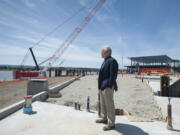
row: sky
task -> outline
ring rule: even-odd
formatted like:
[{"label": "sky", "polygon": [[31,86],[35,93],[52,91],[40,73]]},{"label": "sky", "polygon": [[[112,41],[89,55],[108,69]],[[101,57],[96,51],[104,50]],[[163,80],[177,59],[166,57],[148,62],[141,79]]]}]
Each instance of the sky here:
[{"label": "sky", "polygon": [[[109,45],[112,49],[112,56],[119,62],[119,68],[130,64],[129,57],[142,56],[161,55],[165,54],[175,59],[180,59],[180,0],[107,0],[101,8],[87,25],[53,66],[93,67],[99,68],[104,60],[101,57],[101,49],[103,45]],[[77,12],[79,13],[50,35],[49,35],[38,45],[32,48],[39,64],[54,54],[54,53],[81,22],[88,14],[89,11],[97,4],[98,0],[0,0],[0,64],[21,65],[19,64],[34,65],[33,59],[29,52],[28,48],[33,46],[48,33],[66,20],[71,17]],[[25,61],[22,63],[23,59],[26,54],[28,54]],[[85,7],[81,12],[77,11]]]}]

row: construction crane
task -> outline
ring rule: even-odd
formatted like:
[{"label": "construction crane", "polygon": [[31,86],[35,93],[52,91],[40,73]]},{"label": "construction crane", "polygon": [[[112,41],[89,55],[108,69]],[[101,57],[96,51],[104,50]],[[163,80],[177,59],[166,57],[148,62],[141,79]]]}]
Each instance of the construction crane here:
[{"label": "construction crane", "polygon": [[53,55],[44,61],[39,64],[40,65],[44,64],[45,63],[46,63],[45,68],[44,66],[43,71],[47,71],[50,66],[52,65],[60,58],[70,45],[76,38],[86,25],[90,22],[92,18],[95,14],[102,6],[106,1],[107,0],[99,0],[97,4],[95,6],[88,14],[83,20],[74,30],[67,38],[54,53]]},{"label": "construction crane", "polygon": [[49,36],[66,24],[66,23],[70,21],[76,16],[86,9],[90,4],[91,6],[91,2],[92,3],[96,0],[90,0],[86,5],[82,7],[78,10],[75,12],[61,23],[58,25],[53,29],[49,32],[45,34],[42,38],[35,43],[34,44],[34,45],[29,48],[27,52],[23,58],[22,62],[21,63],[21,67],[23,70],[23,67],[29,55],[30,52],[32,56],[35,64],[36,66],[36,70],[39,70],[39,65],[37,63],[36,58],[33,52],[33,48],[37,46],[42,46],[44,45],[39,44],[43,41]]}]

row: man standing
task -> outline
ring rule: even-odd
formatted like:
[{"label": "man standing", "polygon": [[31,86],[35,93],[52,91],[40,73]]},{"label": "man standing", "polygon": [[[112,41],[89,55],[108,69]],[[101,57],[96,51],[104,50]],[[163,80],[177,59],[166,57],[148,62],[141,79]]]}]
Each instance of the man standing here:
[{"label": "man standing", "polygon": [[100,97],[101,109],[102,115],[103,113],[102,119],[96,120],[96,123],[104,123],[109,125],[107,126],[106,126],[102,129],[105,131],[115,128],[115,109],[113,96],[114,90],[117,90],[117,85],[116,80],[118,72],[118,65],[117,61],[113,58],[111,56],[112,51],[110,47],[108,46],[104,46],[103,45],[101,53],[103,59],[104,57],[104,61],[99,72],[98,84],[98,88],[100,93]]}]

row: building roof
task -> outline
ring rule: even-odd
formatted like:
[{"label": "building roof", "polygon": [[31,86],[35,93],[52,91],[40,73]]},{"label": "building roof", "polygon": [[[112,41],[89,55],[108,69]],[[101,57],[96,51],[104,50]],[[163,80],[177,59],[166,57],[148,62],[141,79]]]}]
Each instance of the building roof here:
[{"label": "building roof", "polygon": [[130,60],[143,63],[148,63],[146,64],[151,63],[166,63],[173,62],[177,62],[177,60],[174,60],[169,57],[170,56],[164,55],[159,55],[157,56],[147,56],[135,57],[131,57],[128,59],[132,59]]}]

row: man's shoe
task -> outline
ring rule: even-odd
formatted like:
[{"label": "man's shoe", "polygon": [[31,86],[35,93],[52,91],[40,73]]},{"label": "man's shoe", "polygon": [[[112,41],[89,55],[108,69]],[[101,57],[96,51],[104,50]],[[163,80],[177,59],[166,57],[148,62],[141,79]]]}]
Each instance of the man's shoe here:
[{"label": "man's shoe", "polygon": [[108,126],[110,125],[103,127],[103,130],[106,131],[111,130],[115,128],[115,124],[114,126]]},{"label": "man's shoe", "polygon": [[98,119],[100,120],[96,120],[96,123],[102,123],[107,124],[108,122],[108,120]]}]

